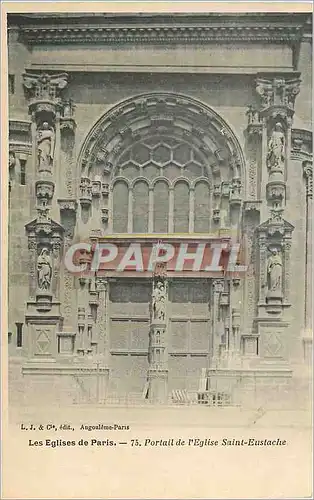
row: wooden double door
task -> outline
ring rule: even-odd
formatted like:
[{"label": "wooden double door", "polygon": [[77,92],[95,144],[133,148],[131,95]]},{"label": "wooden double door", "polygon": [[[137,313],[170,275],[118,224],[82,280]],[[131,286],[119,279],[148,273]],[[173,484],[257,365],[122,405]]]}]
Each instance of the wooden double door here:
[{"label": "wooden double door", "polygon": [[[122,279],[110,283],[109,300],[109,318],[110,380],[110,393],[121,395],[139,395],[143,393],[147,379],[151,292],[152,288],[151,281],[143,279],[131,280]],[[211,345],[210,308],[210,281],[199,279],[182,279],[169,280],[169,288],[167,312],[167,334],[168,384],[169,391],[176,389],[184,389],[190,391],[198,391],[202,368],[207,368]]]}]

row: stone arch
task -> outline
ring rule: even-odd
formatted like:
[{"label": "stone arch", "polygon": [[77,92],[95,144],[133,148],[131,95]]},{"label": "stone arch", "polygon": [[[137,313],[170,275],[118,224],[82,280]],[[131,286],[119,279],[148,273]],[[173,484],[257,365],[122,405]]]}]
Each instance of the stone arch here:
[{"label": "stone arch", "polygon": [[[96,177],[109,187],[109,196],[108,205],[109,223],[108,230],[112,229],[112,196],[114,179],[124,179],[132,191],[137,181],[147,179],[150,191],[154,187],[158,178],[168,178],[169,192],[175,212],[180,213],[180,208],[176,208],[176,192],[181,189],[183,198],[191,207],[194,202],[192,192],[197,186],[196,179],[207,179],[210,186],[209,196],[217,197],[210,204],[212,214],[213,228],[217,228],[221,220],[226,221],[226,199],[233,196],[233,185],[237,186],[237,203],[232,203],[233,211],[236,204],[237,218],[241,215],[239,210],[245,191],[245,165],[243,153],[238,140],[228,124],[214,111],[206,105],[190,97],[177,94],[157,92],[136,96],[117,104],[100,118],[87,136],[78,159],[78,167],[83,179],[89,178],[92,185]],[[131,208],[133,193],[129,193],[128,218],[132,218]],[[182,221],[185,231],[193,232],[194,222],[187,225]],[[219,213],[217,201],[220,196],[224,212]],[[128,224],[128,231],[132,231],[132,224]],[[189,194],[185,188],[183,182],[188,186]],[[150,227],[152,230],[153,224],[151,217]]]},{"label": "stone arch", "polygon": [[154,92],[133,97],[116,104],[97,121],[88,134],[82,146],[78,160],[79,170],[82,174],[97,165],[103,166],[110,176],[115,175],[115,163],[122,151],[126,149],[147,134],[147,130],[152,128],[165,135],[171,129],[171,134],[185,140],[195,148],[208,164],[209,168],[228,163],[235,176],[240,177],[244,190],[246,185],[245,172],[245,162],[243,152],[235,133],[223,118],[209,106],[194,98],[180,94],[161,92]]}]

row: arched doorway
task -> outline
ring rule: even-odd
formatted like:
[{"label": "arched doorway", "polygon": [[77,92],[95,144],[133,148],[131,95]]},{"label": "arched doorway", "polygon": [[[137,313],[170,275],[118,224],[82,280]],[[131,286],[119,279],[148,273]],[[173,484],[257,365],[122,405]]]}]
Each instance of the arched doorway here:
[{"label": "arched doorway", "polygon": [[[123,241],[135,236],[159,235],[161,239],[184,237],[196,239],[212,234],[219,235],[221,230],[230,230],[237,234],[240,228],[242,200],[245,189],[245,170],[242,152],[234,133],[218,114],[201,103],[186,96],[162,93],[155,93],[135,97],[117,105],[99,120],[86,139],[79,160],[81,175],[81,217],[91,230],[97,230],[102,236],[115,235]],[[213,354],[213,335],[216,330],[231,321],[230,306],[221,317],[213,308],[214,296],[212,280],[182,275],[173,277],[168,281],[167,323],[165,329],[165,355],[167,359],[168,390],[183,389],[189,391],[197,391],[202,370],[208,366],[209,359]],[[131,277],[110,275],[107,312],[108,316],[107,346],[110,363],[110,388],[113,393],[144,393],[149,365],[149,339],[152,289],[151,276],[138,273]]]}]

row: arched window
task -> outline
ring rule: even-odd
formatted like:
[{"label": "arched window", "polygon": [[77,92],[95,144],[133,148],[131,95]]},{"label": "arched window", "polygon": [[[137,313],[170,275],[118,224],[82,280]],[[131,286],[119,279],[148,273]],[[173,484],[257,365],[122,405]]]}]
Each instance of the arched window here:
[{"label": "arched window", "polygon": [[186,233],[194,231],[201,232],[208,232],[210,225],[210,191],[208,177],[208,172],[201,155],[193,146],[181,138],[169,137],[160,135],[146,138],[130,146],[118,159],[116,167],[116,174],[121,179],[114,179],[112,210],[113,226],[113,232],[130,232],[139,233],[148,232],[165,233],[169,232]]},{"label": "arched window", "polygon": [[208,232],[210,229],[211,205],[209,185],[205,181],[201,181],[196,183],[194,194],[194,232],[201,233]]},{"label": "arched window", "polygon": [[184,181],[179,180],[174,187],[174,210],[173,214],[174,226],[174,233],[185,233],[189,232],[189,215],[190,211],[189,202],[189,185]]},{"label": "arched window", "polygon": [[114,183],[112,197],[113,195],[113,215],[114,213],[113,222],[113,228],[114,232],[119,232],[123,233],[127,232],[128,228],[128,191],[129,193],[128,185],[123,181],[119,180]]},{"label": "arched window", "polygon": [[153,216],[153,231],[157,233],[165,233],[169,232],[168,222],[169,212],[169,189],[168,185],[166,181],[161,180],[154,183],[153,196]]},{"label": "arched window", "polygon": [[133,219],[133,232],[137,233],[148,232],[149,201],[149,191],[147,182],[140,180],[135,183],[133,190],[133,201],[132,205]]}]

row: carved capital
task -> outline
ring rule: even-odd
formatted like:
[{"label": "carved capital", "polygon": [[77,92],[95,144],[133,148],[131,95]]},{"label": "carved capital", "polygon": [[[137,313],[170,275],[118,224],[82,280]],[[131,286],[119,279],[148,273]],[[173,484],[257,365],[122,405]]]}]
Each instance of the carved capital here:
[{"label": "carved capital", "polygon": [[45,100],[54,102],[58,100],[60,91],[67,86],[68,76],[66,73],[62,73],[53,75],[45,73],[39,74],[35,74],[25,73],[23,76],[23,83],[24,87],[28,90],[32,99],[39,101]]},{"label": "carved capital", "polygon": [[215,294],[222,293],[224,290],[224,281],[222,280],[214,280],[213,283],[213,289]]},{"label": "carved capital", "polygon": [[255,212],[259,213],[260,211],[261,206],[262,202],[261,200],[251,201],[250,200],[244,202],[244,208],[245,212]]},{"label": "carved capital", "polygon": [[259,112],[254,106],[250,105],[249,104],[246,114],[248,121],[247,131],[249,135],[255,135],[253,134],[261,135],[263,126],[262,120]]},{"label": "carved capital", "polygon": [[305,160],[308,155],[311,156],[312,154],[312,131],[304,129],[297,129],[293,128],[291,132],[292,153],[301,155],[300,157],[301,159],[303,155]]},{"label": "carved capital", "polygon": [[264,110],[273,106],[278,107],[286,108],[286,112],[294,109],[295,100],[300,90],[300,82],[299,73],[294,76],[276,76],[270,77],[267,75],[258,75],[256,82],[256,91],[260,97],[261,105],[261,109]]},{"label": "carved capital", "polygon": [[106,278],[102,277],[96,277],[95,284],[96,282],[96,291],[99,292],[103,292],[107,291],[108,286],[108,282]]},{"label": "carved capital", "polygon": [[77,210],[77,201],[74,199],[57,199],[60,209],[61,212],[76,212]]}]

